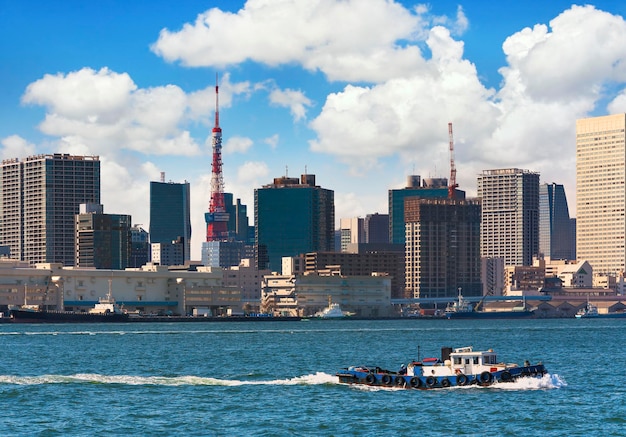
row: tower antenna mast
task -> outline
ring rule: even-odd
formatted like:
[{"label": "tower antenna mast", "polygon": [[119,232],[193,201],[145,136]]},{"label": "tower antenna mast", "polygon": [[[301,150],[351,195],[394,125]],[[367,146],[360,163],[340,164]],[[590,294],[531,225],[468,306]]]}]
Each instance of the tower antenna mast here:
[{"label": "tower antenna mast", "polygon": [[222,147],[222,131],[219,124],[219,95],[218,76],[216,72],[215,99],[215,125],[212,130],[212,166],[211,189],[211,195],[209,207],[209,212],[205,214],[205,220],[207,224],[207,230],[206,241],[218,241],[227,239],[227,225],[229,216],[225,209],[224,192],[224,184],[223,180],[221,151]]},{"label": "tower antenna mast", "polygon": [[456,182],[456,171],[454,159],[454,152],[453,129],[452,124],[450,121],[448,124],[449,140],[450,162],[450,178],[448,186],[448,199],[455,199],[456,195],[455,190],[458,186]]}]

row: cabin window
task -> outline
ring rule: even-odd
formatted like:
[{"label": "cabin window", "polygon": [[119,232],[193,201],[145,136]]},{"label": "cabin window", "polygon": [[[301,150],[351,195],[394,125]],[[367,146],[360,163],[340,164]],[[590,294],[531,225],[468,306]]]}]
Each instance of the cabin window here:
[{"label": "cabin window", "polygon": [[473,364],[478,365],[479,363],[479,357],[474,357],[473,360]]},{"label": "cabin window", "polygon": [[461,357],[454,357],[454,364],[456,365],[460,365],[462,362]]},{"label": "cabin window", "polygon": [[470,364],[470,359],[468,358],[465,359],[465,364],[468,365]]}]

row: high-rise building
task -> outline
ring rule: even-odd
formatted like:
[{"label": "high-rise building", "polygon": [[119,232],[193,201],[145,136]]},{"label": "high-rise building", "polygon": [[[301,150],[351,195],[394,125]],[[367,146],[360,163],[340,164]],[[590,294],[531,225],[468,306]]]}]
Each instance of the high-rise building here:
[{"label": "high-rise building", "polygon": [[66,266],[73,266],[75,261],[75,216],[80,212],[80,203],[100,203],[100,162],[98,156],[77,156],[66,154],[30,156],[21,161],[16,159],[4,160],[0,167],[0,245],[10,245],[11,256],[32,263],[61,263]]},{"label": "high-rise building", "polygon": [[406,199],[405,210],[406,231],[405,254],[405,286],[409,294],[416,298],[427,298],[456,297],[460,288],[464,296],[482,296],[480,245],[480,223],[481,207],[479,201],[454,200],[450,199],[414,199]]},{"label": "high-rise building", "polygon": [[625,185],[626,181],[625,165],[626,157],[626,113],[582,119],[576,121],[576,178],[577,232],[576,245],[577,259],[588,261],[595,273],[612,274],[624,272],[626,257],[625,239],[626,227],[625,215],[626,201]]},{"label": "high-rise building", "polygon": [[129,267],[131,248],[130,232],[132,219],[130,215],[112,214],[104,214],[102,205],[88,204],[81,204],[80,212],[76,217],[76,267],[88,267],[102,269],[122,270]]},{"label": "high-rise building", "polygon": [[255,261],[258,269],[269,269],[273,271],[280,271],[282,267],[282,257],[320,251],[332,251],[334,247],[334,192],[315,185],[315,175],[303,174],[300,179],[285,177],[277,178],[271,183],[255,190]]},{"label": "high-rise building", "polygon": [[138,268],[143,266],[150,262],[151,252],[151,248],[149,238],[149,233],[139,225],[135,225],[130,229],[131,241],[131,254],[129,262],[129,267],[134,268]]},{"label": "high-rise building", "polygon": [[481,234],[481,256],[491,258],[503,258],[505,266],[512,265],[532,265],[533,257],[539,254],[539,174],[531,171],[514,168],[507,169],[485,170],[478,178],[477,196],[482,200]]},{"label": "high-rise building", "polygon": [[357,217],[351,218],[340,218],[340,252],[346,252],[349,244],[357,244],[365,242],[365,237],[364,222],[363,218]]},{"label": "high-rise building", "polygon": [[[424,179],[423,184],[419,175],[412,175],[407,178],[407,188],[388,190],[388,204],[389,212],[388,216],[389,224],[389,234],[390,242],[394,244],[404,244],[405,240],[405,199],[412,197],[430,199],[448,198],[448,182],[446,178],[430,178]],[[465,199],[465,192],[455,188],[455,198],[462,200]]]},{"label": "high-rise building", "polygon": [[577,219],[575,218],[570,218],[570,233],[569,237],[571,249],[572,256],[571,257],[572,260],[577,260],[576,238],[577,232],[577,225],[576,227]]},{"label": "high-rise building", "polygon": [[150,182],[150,222],[149,231],[151,243],[174,244],[171,242],[177,241],[183,245],[183,261],[190,261],[190,246],[191,232],[190,209],[190,186],[188,182],[181,183],[165,182],[153,182]]},{"label": "high-rise building", "polygon": [[568,205],[563,185],[554,183],[550,184],[545,183],[540,185],[539,190],[539,251],[545,258],[556,259],[570,260],[574,259],[571,245],[570,232],[571,226]]},{"label": "high-rise building", "polygon": [[389,214],[380,214],[376,213],[366,215],[364,222],[365,242],[371,244],[385,244],[389,243]]}]

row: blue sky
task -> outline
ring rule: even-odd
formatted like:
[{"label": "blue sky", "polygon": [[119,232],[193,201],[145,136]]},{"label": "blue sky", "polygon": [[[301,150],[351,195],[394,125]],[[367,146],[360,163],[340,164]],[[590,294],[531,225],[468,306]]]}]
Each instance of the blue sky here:
[{"label": "blue sky", "polygon": [[191,182],[193,227],[192,256],[197,259],[205,233],[203,218],[210,199],[210,132],[213,124],[215,74],[219,74],[225,188],[253,209],[253,190],[284,174],[315,173],[318,185],[335,191],[337,219],[387,211],[387,190],[404,186],[407,174],[446,178],[449,174],[448,121],[453,123],[458,184],[472,196],[476,191],[476,175],[486,169],[517,167],[539,172],[542,182],[564,183],[573,216],[575,212],[575,119],[626,111],[626,2],[614,0],[575,5],[564,1],[439,1],[428,4],[408,1],[361,0],[141,1],[0,1],[0,153],[3,159],[53,152],[98,155],[102,161],[102,199],[106,212],[132,214],[134,223],[149,227],[149,183],[165,172],[167,180]]}]

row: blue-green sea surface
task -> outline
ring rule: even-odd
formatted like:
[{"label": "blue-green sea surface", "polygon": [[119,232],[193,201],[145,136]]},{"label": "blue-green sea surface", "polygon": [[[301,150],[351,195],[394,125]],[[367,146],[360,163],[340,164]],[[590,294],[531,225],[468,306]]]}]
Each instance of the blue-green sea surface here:
[{"label": "blue-green sea surface", "polygon": [[[602,320],[405,320],[370,321],[346,320],[287,322],[260,322],[43,325],[0,324],[0,434],[38,436],[196,435],[201,436],[376,436],[383,435],[550,436],[626,435],[625,376],[626,351],[621,342],[626,334],[626,319]],[[339,384],[334,374],[344,366],[368,364],[394,369],[412,359],[440,355],[441,346],[460,347],[472,345],[476,349],[494,349],[502,362],[544,362],[550,374],[541,379],[523,379],[511,384],[427,390],[359,387]]]}]

